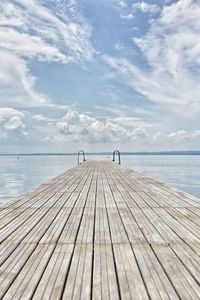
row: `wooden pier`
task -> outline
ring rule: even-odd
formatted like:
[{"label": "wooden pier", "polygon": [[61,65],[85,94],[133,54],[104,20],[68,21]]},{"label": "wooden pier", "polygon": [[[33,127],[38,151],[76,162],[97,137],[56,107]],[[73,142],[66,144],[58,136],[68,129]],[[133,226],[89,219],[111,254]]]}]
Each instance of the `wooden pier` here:
[{"label": "wooden pier", "polygon": [[163,184],[111,162],[107,161],[87,161],[82,164],[53,179],[31,192],[25,194],[14,201],[0,207],[0,299],[52,299],[81,300],[154,299],[200,299],[200,200],[183,192],[167,187]]}]

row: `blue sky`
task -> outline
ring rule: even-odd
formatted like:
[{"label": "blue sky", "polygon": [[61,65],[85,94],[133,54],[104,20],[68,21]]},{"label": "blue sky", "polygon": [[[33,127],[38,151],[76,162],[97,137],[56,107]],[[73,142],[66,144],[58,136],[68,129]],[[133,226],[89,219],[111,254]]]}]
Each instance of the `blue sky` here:
[{"label": "blue sky", "polygon": [[1,153],[26,152],[71,152],[83,148],[87,151],[111,151],[116,147],[124,151],[200,150],[200,70],[200,1],[185,0],[175,1],[171,0],[159,1],[103,0],[0,0],[0,131]]}]

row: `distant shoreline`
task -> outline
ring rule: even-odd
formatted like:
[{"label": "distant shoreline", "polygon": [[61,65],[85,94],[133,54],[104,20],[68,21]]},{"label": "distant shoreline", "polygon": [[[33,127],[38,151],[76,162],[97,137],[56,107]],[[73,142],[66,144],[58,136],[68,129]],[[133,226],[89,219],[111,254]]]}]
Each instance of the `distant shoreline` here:
[{"label": "distant shoreline", "polygon": [[[200,155],[200,151],[173,151],[147,152],[123,152],[122,150],[121,155],[163,155]],[[77,155],[77,153],[2,153],[0,156],[73,156]],[[94,155],[112,155],[112,152],[97,152],[99,153],[93,152],[85,152],[86,154],[91,156]]]}]

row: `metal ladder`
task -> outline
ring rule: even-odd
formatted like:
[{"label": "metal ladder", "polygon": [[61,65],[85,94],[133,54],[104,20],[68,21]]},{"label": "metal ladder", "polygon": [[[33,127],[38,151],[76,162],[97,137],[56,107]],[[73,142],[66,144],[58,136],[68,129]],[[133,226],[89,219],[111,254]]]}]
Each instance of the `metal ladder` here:
[{"label": "metal ladder", "polygon": [[121,155],[119,150],[115,150],[113,153],[113,160],[111,161],[115,161],[115,156],[117,152],[118,155],[118,164],[121,165]]},{"label": "metal ladder", "polygon": [[85,156],[85,152],[82,150],[81,149],[78,153],[78,166],[80,163],[80,156],[82,153],[83,157],[83,162],[86,161]]}]

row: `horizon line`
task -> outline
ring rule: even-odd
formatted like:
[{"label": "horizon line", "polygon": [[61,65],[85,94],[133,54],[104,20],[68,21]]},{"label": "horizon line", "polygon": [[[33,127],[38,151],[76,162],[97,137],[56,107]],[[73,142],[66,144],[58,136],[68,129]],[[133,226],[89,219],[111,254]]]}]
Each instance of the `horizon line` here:
[{"label": "horizon line", "polygon": [[[168,150],[166,151],[120,151],[121,155],[167,155],[165,154],[174,155],[179,155],[183,154],[194,155],[200,155],[200,150]],[[45,156],[57,155],[66,156],[70,156],[77,155],[77,152],[35,152],[25,153],[21,152],[23,153],[0,153],[0,156]],[[102,152],[85,152],[85,154],[90,155],[111,155],[114,153],[110,151],[104,151]]]}]

